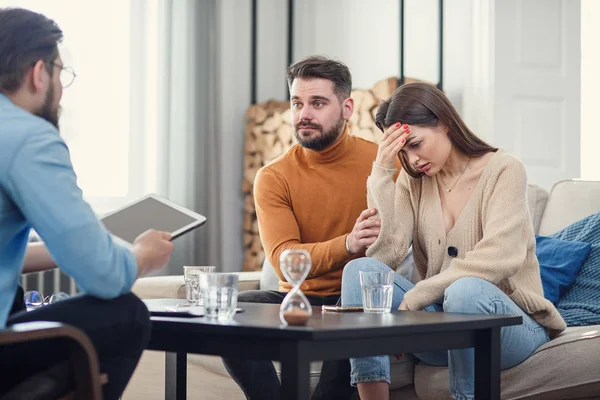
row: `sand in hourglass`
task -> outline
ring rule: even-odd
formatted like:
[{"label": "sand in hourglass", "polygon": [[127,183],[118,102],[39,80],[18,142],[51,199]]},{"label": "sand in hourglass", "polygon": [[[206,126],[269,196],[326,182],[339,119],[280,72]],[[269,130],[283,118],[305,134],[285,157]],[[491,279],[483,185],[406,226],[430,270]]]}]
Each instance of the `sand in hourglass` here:
[{"label": "sand in hourglass", "polygon": [[306,311],[298,308],[294,308],[290,310],[283,313],[283,317],[287,323],[291,326],[302,326],[306,325],[311,315]]}]

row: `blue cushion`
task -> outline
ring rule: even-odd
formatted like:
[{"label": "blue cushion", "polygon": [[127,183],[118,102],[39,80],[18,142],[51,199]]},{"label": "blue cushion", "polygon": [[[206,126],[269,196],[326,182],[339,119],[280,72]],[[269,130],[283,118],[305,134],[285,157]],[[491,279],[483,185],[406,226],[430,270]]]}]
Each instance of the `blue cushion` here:
[{"label": "blue cushion", "polygon": [[556,306],[568,326],[586,326],[600,324],[600,213],[596,213],[572,224],[551,236],[554,238],[571,241],[591,243],[591,250],[581,269],[572,285],[560,299]]},{"label": "blue cushion", "polygon": [[569,241],[548,237],[536,236],[536,254],[539,262],[543,288],[545,298],[555,304],[574,281],[589,253],[591,248],[591,244],[582,242],[573,241]]}]

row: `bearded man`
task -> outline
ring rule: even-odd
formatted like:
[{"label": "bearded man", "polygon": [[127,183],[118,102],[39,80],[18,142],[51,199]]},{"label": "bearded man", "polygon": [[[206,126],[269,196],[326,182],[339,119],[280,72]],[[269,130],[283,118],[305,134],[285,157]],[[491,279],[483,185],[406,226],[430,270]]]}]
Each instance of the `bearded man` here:
[{"label": "bearded man", "polygon": [[[352,81],[350,71],[343,63],[323,57],[312,56],[289,67],[287,72],[293,128],[297,143],[278,159],[259,170],[254,183],[254,195],[261,240],[269,262],[280,279],[279,291],[252,290],[239,293],[238,302],[281,303],[292,286],[286,280],[279,266],[279,257],[286,249],[306,250],[312,258],[312,267],[301,289],[313,306],[335,305],[339,300],[343,267],[351,260],[364,254],[366,248],[374,242],[379,232],[380,219],[376,218],[368,219],[376,214],[376,210],[367,210],[366,182],[377,154],[377,144],[349,135],[347,124],[354,110],[354,102],[351,97]],[[224,362],[230,374],[242,389],[248,399],[280,399],[280,385],[272,362],[226,359]],[[354,389],[349,385],[350,369],[348,360],[324,361],[320,380],[311,399],[349,399]]]},{"label": "bearded man", "polygon": [[[59,322],[79,328],[89,337],[98,357],[100,372],[107,375],[108,380],[102,387],[103,399],[116,400],[120,398],[149,340],[151,327],[147,307],[129,291],[137,278],[157,270],[166,265],[173,250],[170,233],[151,230],[140,235],[129,250],[114,241],[84,199],[72,166],[68,149],[58,132],[60,102],[63,92],[73,81],[75,73],[63,63],[58,47],[63,37],[62,31],[54,21],[43,15],[19,8],[0,8],[0,329],[10,328],[17,324],[41,321]],[[68,358],[69,341],[62,338],[0,346],[0,398],[48,398],[50,390],[58,398],[62,398],[65,391],[72,390],[71,367]],[[65,300],[26,312],[22,291],[18,283],[20,274],[51,269],[58,267],[73,278],[82,293]],[[29,232],[33,227],[43,242],[28,243]],[[26,380],[37,374],[42,374],[34,385]]]}]

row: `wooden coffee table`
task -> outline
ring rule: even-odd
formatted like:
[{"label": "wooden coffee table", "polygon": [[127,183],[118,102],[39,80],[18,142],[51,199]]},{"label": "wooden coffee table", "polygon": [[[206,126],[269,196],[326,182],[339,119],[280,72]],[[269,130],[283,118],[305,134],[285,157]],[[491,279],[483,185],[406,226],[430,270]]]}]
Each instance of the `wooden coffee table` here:
[{"label": "wooden coffee table", "polygon": [[281,362],[282,398],[288,400],[296,399],[307,400],[309,395],[309,365],[311,361],[342,359],[387,354],[410,353],[475,347],[475,395],[477,399],[500,399],[500,333],[501,327],[522,324],[521,316],[491,316],[415,311],[395,311],[389,314],[343,313],[321,312],[320,307],[313,307],[313,314],[307,327],[284,327],[279,320],[279,305],[267,304],[239,303],[244,312],[237,314],[232,322],[225,323],[203,318],[186,318],[152,317],[152,332],[148,350],[166,351],[166,386],[165,399],[186,399],[187,354],[191,353],[257,360],[275,360]]}]

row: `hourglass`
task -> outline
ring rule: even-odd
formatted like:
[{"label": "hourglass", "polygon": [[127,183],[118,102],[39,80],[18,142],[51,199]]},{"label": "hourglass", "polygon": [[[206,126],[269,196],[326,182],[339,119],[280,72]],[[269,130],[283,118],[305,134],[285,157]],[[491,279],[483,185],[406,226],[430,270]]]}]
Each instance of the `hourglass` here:
[{"label": "hourglass", "polygon": [[286,325],[299,326],[306,325],[312,313],[312,309],[310,303],[300,289],[301,285],[307,277],[312,265],[310,254],[304,250],[285,250],[280,257],[280,268],[287,281],[294,286],[285,297],[281,305],[279,314],[281,322]]}]

